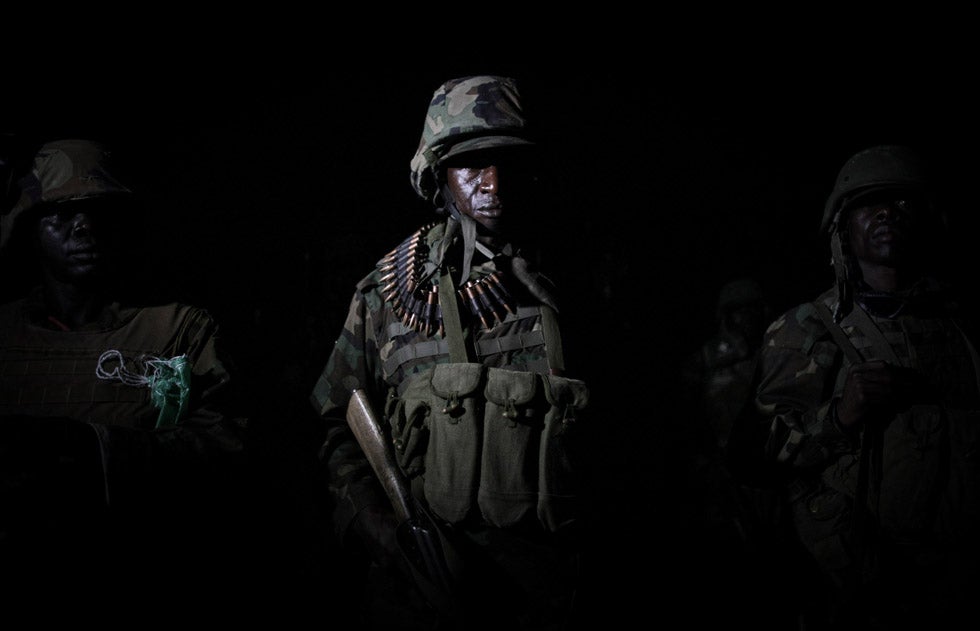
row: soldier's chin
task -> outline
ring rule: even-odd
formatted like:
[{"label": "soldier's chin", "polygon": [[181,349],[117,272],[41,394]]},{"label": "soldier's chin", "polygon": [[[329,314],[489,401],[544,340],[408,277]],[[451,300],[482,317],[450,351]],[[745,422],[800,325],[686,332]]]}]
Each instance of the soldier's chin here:
[{"label": "soldier's chin", "polygon": [[500,217],[479,217],[477,220],[478,228],[481,233],[491,235],[498,236],[503,235],[506,229],[505,222]]}]

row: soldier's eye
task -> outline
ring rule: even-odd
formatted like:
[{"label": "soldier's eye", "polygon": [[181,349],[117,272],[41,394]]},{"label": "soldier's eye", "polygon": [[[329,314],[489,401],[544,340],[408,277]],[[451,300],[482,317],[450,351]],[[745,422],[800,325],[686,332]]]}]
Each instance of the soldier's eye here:
[{"label": "soldier's eye", "polygon": [[67,212],[52,212],[42,216],[40,220],[44,225],[55,226],[61,225],[68,222],[71,219]]},{"label": "soldier's eye", "polygon": [[902,212],[910,212],[914,210],[914,204],[908,200],[901,199],[894,201],[894,207],[898,210]]}]

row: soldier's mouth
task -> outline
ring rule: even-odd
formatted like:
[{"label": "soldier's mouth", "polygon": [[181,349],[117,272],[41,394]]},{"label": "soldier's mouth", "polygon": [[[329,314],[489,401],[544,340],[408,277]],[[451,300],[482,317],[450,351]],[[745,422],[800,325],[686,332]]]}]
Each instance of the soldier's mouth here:
[{"label": "soldier's mouth", "polygon": [[891,240],[901,235],[900,230],[896,230],[894,225],[885,224],[875,229],[871,236],[877,240]]},{"label": "soldier's mouth", "polygon": [[73,259],[86,261],[95,260],[101,257],[100,251],[96,248],[87,248],[70,251],[67,255]]}]

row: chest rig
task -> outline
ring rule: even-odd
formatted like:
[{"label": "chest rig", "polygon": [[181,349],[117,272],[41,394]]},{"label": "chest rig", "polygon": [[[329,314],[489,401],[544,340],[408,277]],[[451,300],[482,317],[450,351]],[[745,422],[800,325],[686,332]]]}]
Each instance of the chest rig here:
[{"label": "chest rig", "polygon": [[556,314],[550,307],[542,304],[540,340],[544,342],[548,362],[539,372],[481,360],[480,344],[468,344],[460,316],[460,302],[468,307],[470,316],[488,328],[493,317],[503,326],[502,310],[519,313],[509,299],[509,293],[495,292],[489,287],[504,288],[498,277],[484,282],[482,291],[472,281],[457,292],[449,272],[444,272],[427,294],[439,296],[424,303],[439,306],[413,318],[421,302],[410,303],[415,287],[405,294],[397,284],[386,289],[387,302],[404,307],[399,314],[404,324],[444,334],[442,339],[422,342],[448,354],[448,360],[429,365],[390,389],[385,409],[398,462],[411,481],[413,493],[441,518],[449,523],[480,522],[501,528],[535,520],[552,532],[575,519],[579,482],[574,453],[577,422],[588,402],[589,392],[585,382],[560,375],[565,370]]}]

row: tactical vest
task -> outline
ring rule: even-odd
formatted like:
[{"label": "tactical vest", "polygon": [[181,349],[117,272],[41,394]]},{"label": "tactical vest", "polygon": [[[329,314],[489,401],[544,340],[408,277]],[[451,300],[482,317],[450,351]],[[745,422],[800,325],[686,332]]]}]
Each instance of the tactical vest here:
[{"label": "tactical vest", "polygon": [[[152,403],[150,388],[145,385],[106,377],[118,368],[126,367],[131,372],[139,372],[141,363],[149,357],[170,358],[185,351],[189,340],[193,339],[202,323],[192,308],[176,304],[125,310],[119,320],[107,328],[94,330],[63,331],[44,328],[30,324],[20,302],[8,305],[0,316],[3,332],[0,336],[0,415],[57,416],[98,423],[153,429],[161,413]],[[103,377],[98,376],[102,358]]]},{"label": "tactical vest", "polygon": [[[476,518],[497,527],[509,527],[535,518],[550,532],[575,519],[579,476],[572,455],[578,415],[587,405],[590,393],[584,382],[555,374],[563,369],[556,315],[546,306],[520,309],[507,320],[533,317],[542,319],[542,329],[494,338],[467,350],[450,282],[440,283],[447,338],[400,348],[386,359],[386,371],[395,371],[397,361],[448,352],[448,361],[432,365],[391,388],[384,410],[399,463],[412,483],[413,493],[443,519],[453,524]],[[488,365],[478,359],[502,350],[517,351],[544,342],[548,363],[538,371],[525,371]]]}]

